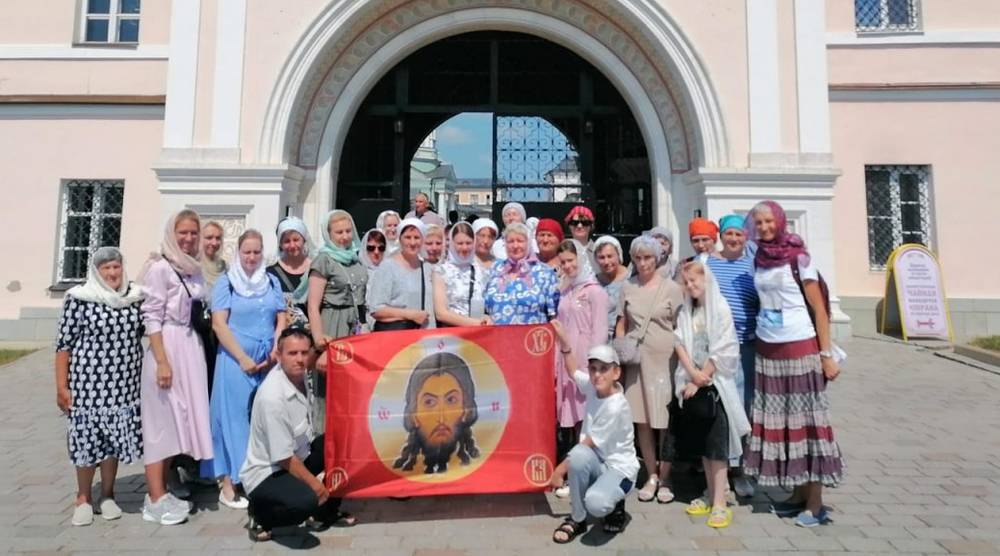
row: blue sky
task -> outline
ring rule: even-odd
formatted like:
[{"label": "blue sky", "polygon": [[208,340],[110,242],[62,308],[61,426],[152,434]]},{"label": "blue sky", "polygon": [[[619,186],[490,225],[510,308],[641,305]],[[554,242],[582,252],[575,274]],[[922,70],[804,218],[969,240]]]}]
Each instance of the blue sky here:
[{"label": "blue sky", "polygon": [[458,178],[492,178],[492,113],[463,113],[448,120],[437,129],[438,148],[440,157],[445,161],[454,165]]}]

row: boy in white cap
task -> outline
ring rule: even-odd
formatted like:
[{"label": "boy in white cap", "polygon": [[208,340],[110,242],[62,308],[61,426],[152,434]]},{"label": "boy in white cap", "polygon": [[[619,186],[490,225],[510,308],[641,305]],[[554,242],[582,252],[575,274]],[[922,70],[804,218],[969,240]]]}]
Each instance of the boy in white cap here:
[{"label": "boy in white cap", "polygon": [[560,468],[568,466],[571,508],[571,515],[553,532],[553,541],[564,545],[586,531],[587,514],[604,518],[604,531],[610,533],[620,533],[630,519],[624,508],[624,498],[634,485],[640,467],[634,446],[632,414],[620,383],[621,368],[616,351],[608,345],[593,346],[587,354],[587,371],[579,370],[570,342],[560,322],[552,321],[564,358],[565,370],[586,397],[586,414],[583,421],[579,442],[570,452]]}]

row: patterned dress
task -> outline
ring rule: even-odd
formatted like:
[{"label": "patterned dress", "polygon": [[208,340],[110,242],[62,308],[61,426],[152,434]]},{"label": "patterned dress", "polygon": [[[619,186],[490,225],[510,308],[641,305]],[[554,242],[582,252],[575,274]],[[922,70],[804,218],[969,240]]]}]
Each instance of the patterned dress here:
[{"label": "patterned dress", "polygon": [[141,341],[143,330],[139,302],[116,310],[101,303],[83,301],[67,296],[59,325],[56,351],[70,352],[69,387],[73,402],[68,415],[68,447],[70,459],[74,466],[83,467],[95,466],[110,457],[127,464],[140,460],[143,450],[139,401],[143,352]]},{"label": "patterned dress", "polygon": [[489,272],[485,272],[476,264],[471,264],[460,266],[449,261],[438,265],[434,270],[441,278],[445,287],[449,310],[459,315],[474,318],[481,318],[484,313],[484,306],[483,293],[489,278]]},{"label": "patterned dress", "polygon": [[486,313],[490,316],[496,325],[529,324],[544,324],[557,316],[560,294],[557,274],[543,262],[532,262],[526,278],[511,278],[505,275],[505,261],[498,261],[493,267],[484,295]]}]

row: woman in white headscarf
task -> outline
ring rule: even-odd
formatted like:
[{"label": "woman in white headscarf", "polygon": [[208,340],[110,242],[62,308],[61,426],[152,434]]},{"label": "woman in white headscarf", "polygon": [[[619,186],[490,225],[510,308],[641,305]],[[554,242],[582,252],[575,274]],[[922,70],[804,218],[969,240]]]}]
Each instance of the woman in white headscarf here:
[{"label": "woman in white headscarf", "polygon": [[597,268],[596,278],[605,290],[608,296],[609,315],[608,319],[609,331],[609,336],[613,336],[617,318],[617,308],[623,286],[629,275],[628,269],[623,263],[624,259],[621,244],[615,237],[606,235],[599,238],[594,242],[593,247],[594,258]]},{"label": "woman in white headscarf", "polygon": [[679,416],[680,423],[675,423],[678,450],[687,457],[702,457],[708,488],[707,499],[697,498],[687,508],[687,514],[698,516],[709,515],[707,525],[716,528],[728,527],[732,520],[732,511],[727,508],[725,493],[728,487],[727,472],[729,459],[742,455],[741,437],[751,431],[736,385],[736,375],[740,368],[740,352],[731,311],[711,271],[699,261],[684,263],[681,273],[684,284],[684,302],[678,314],[675,347],[679,363],[674,375],[675,394],[681,409]]},{"label": "woman in white headscarf", "polygon": [[450,234],[448,259],[435,268],[433,281],[435,313],[439,325],[462,326],[476,326],[490,323],[489,317],[484,314],[483,293],[486,273],[475,263],[475,236],[472,226],[465,222],[460,222],[451,228]]},{"label": "woman in white headscarf", "polygon": [[496,259],[493,253],[493,249],[499,235],[499,231],[496,224],[492,219],[486,218],[478,218],[472,224],[472,229],[474,233],[475,243],[475,255],[474,262],[477,266],[478,270],[482,271],[484,275],[490,271]]},{"label": "woman in white headscarf", "polygon": [[375,321],[373,329],[377,331],[429,328],[436,327],[433,299],[432,266],[421,259],[426,225],[417,218],[406,218],[399,225],[400,241],[400,251],[383,262],[376,271],[372,279],[370,299],[371,314]]},{"label": "woman in white headscarf", "polygon": [[202,475],[222,480],[218,503],[233,509],[246,509],[249,501],[237,493],[235,487],[239,482],[239,472],[245,459],[250,432],[249,410],[251,397],[277,359],[277,339],[287,324],[286,304],[278,278],[267,272],[262,256],[263,240],[258,230],[248,229],[238,239],[238,260],[217,282],[213,290],[212,311],[213,328],[220,343],[217,358],[210,407],[214,460],[202,462]]},{"label": "woman in white headscarf", "polygon": [[388,256],[395,254],[399,249],[399,225],[402,219],[398,212],[391,210],[386,210],[379,214],[375,227],[385,235],[387,250],[385,255]]},{"label": "woman in white headscarf", "polygon": [[[144,444],[145,475],[148,492],[143,507],[143,519],[163,525],[174,525],[186,520],[191,506],[166,490],[167,472],[174,456],[186,454],[197,460],[212,459],[213,451],[209,414],[207,371],[202,342],[192,327],[192,317],[201,318],[192,308],[203,304],[205,292],[199,259],[200,216],[192,210],[183,210],[168,219],[160,252],[152,255],[145,265],[139,279],[146,294],[141,308],[149,347],[143,360],[140,402]],[[182,496],[190,493],[176,487],[175,491]]]},{"label": "woman in white headscarf", "polygon": [[139,303],[143,298],[142,288],[128,281],[120,251],[114,247],[101,247],[92,255],[86,283],[68,290],[65,298],[56,341],[56,397],[58,406],[67,416],[67,445],[71,463],[75,466],[78,487],[71,524],[75,526],[89,525],[93,522],[94,508],[91,489],[96,469],[100,465],[102,498],[98,506],[105,520],[119,519],[123,513],[114,500],[114,486],[119,462],[134,463],[142,457],[142,445],[139,397],[142,362],[142,320]]},{"label": "woman in white headscarf", "polygon": [[[533,253],[538,253],[537,244],[535,240],[535,230],[528,225],[528,219],[525,207],[520,202],[510,202],[505,204],[501,212],[502,221],[505,229],[512,224],[519,223],[524,224],[529,230]],[[493,254],[496,260],[501,260],[507,257],[504,242],[500,241],[494,243],[493,248]]]},{"label": "woman in white headscarf", "polygon": [[276,232],[278,243],[278,260],[266,268],[267,273],[277,278],[285,298],[288,317],[288,326],[308,327],[307,305],[308,293],[308,274],[312,261],[310,256],[313,245],[305,224],[299,217],[289,216],[279,222]]}]

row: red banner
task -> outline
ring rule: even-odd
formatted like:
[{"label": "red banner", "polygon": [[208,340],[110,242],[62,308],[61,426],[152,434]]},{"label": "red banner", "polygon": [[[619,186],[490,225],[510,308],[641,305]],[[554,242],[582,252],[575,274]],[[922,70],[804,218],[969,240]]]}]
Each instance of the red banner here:
[{"label": "red banner", "polygon": [[328,344],[328,359],[326,442],[326,481],[337,497],[371,497],[538,491],[544,489],[552,473],[555,450],[554,354],[555,338],[550,327],[529,325],[384,332],[342,338]]}]

